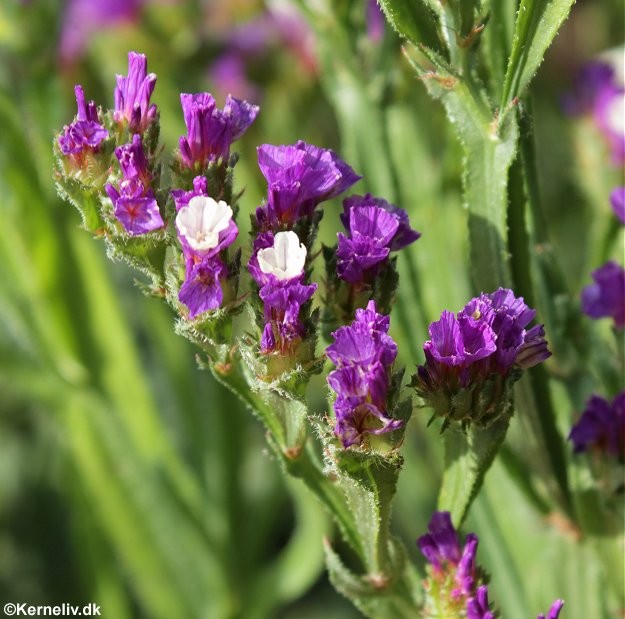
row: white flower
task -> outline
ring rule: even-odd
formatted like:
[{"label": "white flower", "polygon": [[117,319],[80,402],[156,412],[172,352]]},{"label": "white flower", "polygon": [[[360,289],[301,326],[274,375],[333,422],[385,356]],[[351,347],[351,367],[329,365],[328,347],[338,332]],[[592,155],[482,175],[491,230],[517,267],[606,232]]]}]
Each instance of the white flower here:
[{"label": "white flower", "polygon": [[280,280],[286,280],[294,278],[302,274],[304,268],[307,251],[305,246],[301,244],[296,233],[290,231],[285,232],[279,232],[275,235],[273,247],[264,248],[259,250],[257,256],[260,269],[263,273],[273,275]]},{"label": "white flower", "polygon": [[213,198],[202,196],[193,196],[187,206],[181,208],[176,217],[176,225],[179,232],[193,250],[198,251],[205,251],[217,247],[219,240],[219,234],[229,226],[233,213],[231,207],[223,201],[216,202]]},{"label": "white flower", "polygon": [[622,93],[617,93],[613,97],[608,104],[606,114],[606,120],[608,127],[618,135],[625,135],[625,95]]}]

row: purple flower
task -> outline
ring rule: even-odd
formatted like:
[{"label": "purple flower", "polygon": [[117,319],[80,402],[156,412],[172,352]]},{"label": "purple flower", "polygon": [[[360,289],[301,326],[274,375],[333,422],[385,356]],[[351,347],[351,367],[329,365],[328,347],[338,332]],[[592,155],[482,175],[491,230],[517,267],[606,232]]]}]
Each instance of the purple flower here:
[{"label": "purple flower", "polygon": [[63,18],[60,46],[60,56],[65,61],[74,61],[82,55],[87,44],[95,32],[101,30],[105,27],[136,20],[143,0],[69,0],[66,6]]},{"label": "purple flower", "polygon": [[592,273],[592,277],[595,283],[585,287],[582,291],[581,296],[582,309],[585,314],[592,318],[612,317],[616,328],[625,327],[625,270],[613,261],[610,261]]},{"label": "purple flower", "polygon": [[568,438],[573,442],[575,454],[592,449],[611,454],[621,460],[625,459],[625,391],[623,391],[610,402],[599,396],[594,395],[587,401],[585,409],[577,423],[573,427]]},{"label": "purple flower", "polygon": [[614,68],[607,63],[600,61],[591,61],[580,68],[575,77],[572,91],[563,97],[563,106],[566,112],[571,115],[580,115],[592,112],[597,98],[602,91],[607,88],[611,88],[614,80]]},{"label": "purple flower", "polygon": [[316,284],[304,285],[305,274],[304,270],[307,252],[305,247],[294,232],[266,233],[259,235],[254,244],[254,251],[247,268],[259,287],[259,295],[264,305],[264,316],[265,324],[261,340],[261,351],[266,354],[277,350],[282,354],[288,353],[305,334],[305,328],[300,319],[300,309],[312,296],[317,288]]},{"label": "purple flower", "polygon": [[117,188],[111,184],[106,184],[105,189],[114,206],[115,216],[131,236],[137,236],[163,227],[164,225],[154,193],[150,186],[151,176],[147,159],[144,152],[140,135],[134,134],[131,143],[116,148],[115,154],[119,162],[123,177]]},{"label": "purple flower", "polygon": [[186,305],[189,310],[188,318],[193,319],[201,313],[219,308],[223,300],[223,291],[221,285],[221,281],[228,271],[218,256],[194,263],[192,259],[187,262],[187,273],[184,282],[179,291],[178,297],[180,301]]},{"label": "purple flower", "polygon": [[368,0],[366,10],[367,33],[370,39],[375,42],[379,42],[383,38],[385,27],[385,21],[383,13],[376,0]]},{"label": "purple flower", "polygon": [[265,144],[258,147],[258,162],[262,173],[268,183],[268,202],[257,210],[256,215],[259,228],[264,229],[290,227],[301,218],[311,216],[316,206],[322,202],[340,194],[361,178],[343,161],[333,151],[324,149],[299,141],[294,145],[276,146]]},{"label": "purple flower", "polygon": [[202,169],[209,163],[219,160],[228,160],[231,143],[241,137],[256,118],[259,108],[245,101],[236,99],[228,95],[224,109],[217,108],[214,98],[208,93],[184,94],[180,95],[187,132],[187,136],[182,136],[179,141],[181,162],[188,168]]},{"label": "purple flower", "polygon": [[546,618],[544,614],[539,614],[537,619],[558,619],[561,610],[564,605],[564,601],[558,599],[552,604]]},{"label": "purple flower", "polygon": [[260,90],[247,78],[246,64],[243,55],[235,50],[231,50],[224,53],[214,60],[209,69],[210,78],[216,90],[217,94],[223,93],[224,98],[228,93],[233,92],[246,99],[260,100],[261,95]]},{"label": "purple flower", "polygon": [[609,144],[611,151],[613,163],[616,165],[622,165],[625,161],[625,88],[619,87],[615,84],[611,87],[603,88],[599,93],[595,101],[593,115],[599,129]]},{"label": "purple flower", "polygon": [[196,196],[208,196],[207,181],[206,177],[202,176],[196,176],[193,180],[193,189],[189,191],[182,189],[175,189],[171,191],[172,196],[174,200],[176,211],[178,211],[185,206],[187,206],[191,199]]},{"label": "purple flower", "polygon": [[64,127],[63,134],[59,136],[58,141],[59,147],[64,156],[72,156],[80,155],[83,151],[96,151],[103,140],[108,137],[108,132],[99,122],[97,109],[93,100],[86,104],[83,88],[79,85],[75,85],[75,93],[77,105],[77,114],[74,120],[71,124]]},{"label": "purple flower", "polygon": [[388,333],[390,318],[377,313],[374,302],[370,301],[366,309],[357,309],[355,319],[351,325],[342,327],[333,333],[334,342],[326,350],[327,357],[338,367],[327,376],[327,383],[337,395],[334,405],[336,420],[335,433],[341,440],[345,448],[355,444],[361,444],[365,434],[381,434],[400,428],[403,422],[388,417],[386,404],[389,387],[390,369],[397,355],[397,346]]},{"label": "purple flower", "polygon": [[610,195],[610,200],[612,208],[615,214],[624,225],[625,223],[625,186],[615,188]]},{"label": "purple flower", "polygon": [[468,599],[466,608],[467,614],[467,619],[495,619],[495,614],[489,609],[488,590],[486,585],[480,585],[475,592],[475,596]]},{"label": "purple flower", "polygon": [[441,512],[436,511],[433,515],[428,525],[428,533],[418,538],[417,545],[422,553],[435,570],[443,571],[448,563],[456,567],[460,560],[462,551],[459,542],[457,533],[452,523],[450,513],[445,511]]},{"label": "purple flower", "polygon": [[130,131],[134,133],[143,133],[156,116],[156,106],[149,101],[156,83],[156,75],[152,73],[147,74],[147,60],[145,55],[131,51],[128,55],[128,76],[117,75],[117,85],[114,92],[114,100],[115,104],[114,117],[117,123],[127,122]]}]

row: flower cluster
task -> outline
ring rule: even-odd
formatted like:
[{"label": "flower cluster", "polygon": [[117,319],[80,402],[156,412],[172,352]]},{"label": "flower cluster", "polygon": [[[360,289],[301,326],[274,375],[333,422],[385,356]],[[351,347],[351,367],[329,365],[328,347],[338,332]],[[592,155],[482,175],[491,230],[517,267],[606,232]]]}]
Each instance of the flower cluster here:
[{"label": "flower cluster", "polygon": [[133,133],[143,133],[156,117],[157,110],[155,105],[149,103],[156,84],[156,75],[152,73],[147,74],[147,60],[145,55],[134,52],[128,52],[128,76],[117,75],[117,85],[114,92],[114,118],[116,122],[128,126],[129,131]]},{"label": "flower cluster", "polygon": [[331,150],[322,148],[299,141],[295,145],[277,145],[264,144],[258,147],[258,162],[260,169],[268,184],[268,201],[256,210],[256,227],[260,230],[276,230],[291,229],[299,219],[311,217],[317,205],[340,194],[361,178]]},{"label": "flower cluster", "polygon": [[359,286],[370,283],[386,262],[391,251],[396,251],[412,243],[420,237],[419,233],[411,229],[406,211],[380,198],[375,198],[370,193],[363,196],[353,195],[343,201],[344,210],[341,220],[347,231],[347,235],[338,232],[337,265],[337,272],[340,278],[353,285]]},{"label": "flower cluster", "polygon": [[259,107],[233,97],[228,96],[223,110],[219,109],[212,95],[206,92],[193,94],[181,94],[180,98],[187,132],[187,136],[181,136],[179,141],[180,159],[183,166],[191,169],[200,170],[205,168],[207,164],[220,160],[225,161],[229,158],[231,144],[242,136],[255,119],[259,111]]},{"label": "flower cluster", "polygon": [[587,286],[582,290],[581,299],[583,312],[590,317],[596,319],[604,317],[612,317],[615,327],[622,329],[625,325],[625,269],[613,261],[609,261],[601,267],[592,272],[593,284]]},{"label": "flower cluster", "polygon": [[77,114],[73,122],[65,126],[62,133],[58,138],[59,149],[64,156],[71,156],[76,159],[85,151],[95,151],[108,136],[108,131],[99,121],[97,108],[93,100],[86,103],[84,91],[80,85],[76,85],[74,90],[77,104]]},{"label": "flower cluster", "polygon": [[371,301],[366,308],[357,310],[355,319],[351,325],[342,327],[332,334],[334,341],[326,350],[327,357],[338,367],[327,378],[328,384],[337,395],[334,405],[336,417],[335,433],[341,440],[345,448],[362,442],[365,434],[381,434],[395,430],[402,426],[402,421],[390,418],[387,412],[387,404],[389,393],[391,367],[397,355],[397,346],[388,334],[390,318],[376,312],[375,302]]},{"label": "flower cluster", "polygon": [[616,396],[611,402],[597,395],[591,395],[580,418],[571,430],[568,438],[572,441],[575,454],[591,450],[610,454],[621,461],[625,460],[625,390]]},{"label": "flower cluster", "polygon": [[[538,364],[550,356],[542,324],[526,329],[536,315],[536,311],[525,304],[522,297],[515,297],[511,290],[501,288],[494,292],[474,298],[456,315],[448,311],[443,312],[440,319],[429,326],[430,339],[424,343],[425,365],[419,366],[413,383],[421,397],[431,402],[438,414],[453,419],[478,420],[486,424],[499,414],[497,410],[490,410],[490,405],[496,406],[500,401],[505,385],[500,381],[509,377],[513,381],[519,378],[520,371]],[[488,395],[488,399],[477,402],[465,392],[466,398],[457,398],[460,390],[470,390],[474,392],[491,381],[489,392],[481,391],[480,396]]]},{"label": "flower cluster", "polygon": [[259,287],[259,295],[264,305],[264,327],[261,340],[261,352],[266,353],[277,351],[284,355],[293,351],[301,337],[305,335],[305,328],[300,318],[301,306],[308,302],[317,288],[316,284],[305,285],[305,266],[307,251],[294,231],[283,231],[275,234],[268,232],[259,235],[254,244],[254,253],[248,265],[249,271]]},{"label": "flower cluster", "polygon": [[[466,536],[464,546],[461,546],[457,532],[453,526],[449,512],[442,511],[434,513],[428,525],[428,533],[418,538],[417,545],[428,562],[426,587],[427,595],[426,610],[428,604],[432,606],[432,610],[437,609],[436,616],[442,611],[442,616],[449,617],[465,616],[469,619],[495,619],[496,614],[490,607],[484,571],[476,564],[476,554],[479,541],[477,535],[470,533]],[[564,602],[556,599],[548,612],[547,619],[557,619]],[[545,619],[544,615],[540,614],[537,619]]]},{"label": "flower cluster", "polygon": [[110,183],[106,185],[105,189],[114,206],[115,216],[123,226],[127,233],[133,236],[141,235],[163,227],[164,223],[151,185],[152,178],[140,135],[135,133],[130,144],[121,145],[115,149],[115,155],[118,159],[122,174],[122,178],[117,187]]}]

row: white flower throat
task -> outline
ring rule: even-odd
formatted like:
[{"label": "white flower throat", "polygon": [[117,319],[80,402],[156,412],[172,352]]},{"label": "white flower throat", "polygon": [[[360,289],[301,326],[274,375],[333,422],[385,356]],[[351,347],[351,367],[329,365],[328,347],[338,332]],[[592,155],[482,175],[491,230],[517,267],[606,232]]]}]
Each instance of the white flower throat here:
[{"label": "white flower throat", "polygon": [[191,248],[196,251],[205,251],[215,248],[219,243],[219,234],[228,228],[233,215],[231,207],[223,201],[216,202],[213,198],[203,196],[193,196],[187,206],[181,208],[176,217],[176,225],[180,235],[184,237]]},{"label": "white flower throat", "polygon": [[287,280],[297,277],[303,273],[307,252],[306,247],[300,243],[299,239],[296,233],[290,231],[286,232],[279,232],[275,235],[273,246],[259,250],[257,256],[260,269],[263,273],[273,275],[280,280]]}]

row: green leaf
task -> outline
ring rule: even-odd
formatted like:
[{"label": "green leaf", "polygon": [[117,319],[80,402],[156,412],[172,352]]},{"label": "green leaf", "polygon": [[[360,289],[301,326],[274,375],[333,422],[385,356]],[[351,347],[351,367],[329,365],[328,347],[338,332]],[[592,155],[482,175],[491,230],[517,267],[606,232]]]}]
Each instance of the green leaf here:
[{"label": "green leaf", "polygon": [[522,95],[536,72],[543,59],[544,55],[567,16],[575,0],[521,0],[517,16],[513,44],[506,72],[501,103],[502,114],[506,114],[511,103],[515,98]]},{"label": "green leaf", "polygon": [[445,470],[438,500],[438,510],[449,511],[456,526],[460,526],[467,514],[469,507],[480,489],[486,472],[491,465],[499,448],[503,441],[509,424],[509,418],[502,417],[484,429],[474,424],[465,431],[451,425],[444,433],[445,447]]},{"label": "green leaf", "polygon": [[440,49],[442,45],[437,32],[438,13],[440,5],[435,0],[380,0],[380,5],[388,21],[400,36],[415,44],[422,43],[435,49]]}]

